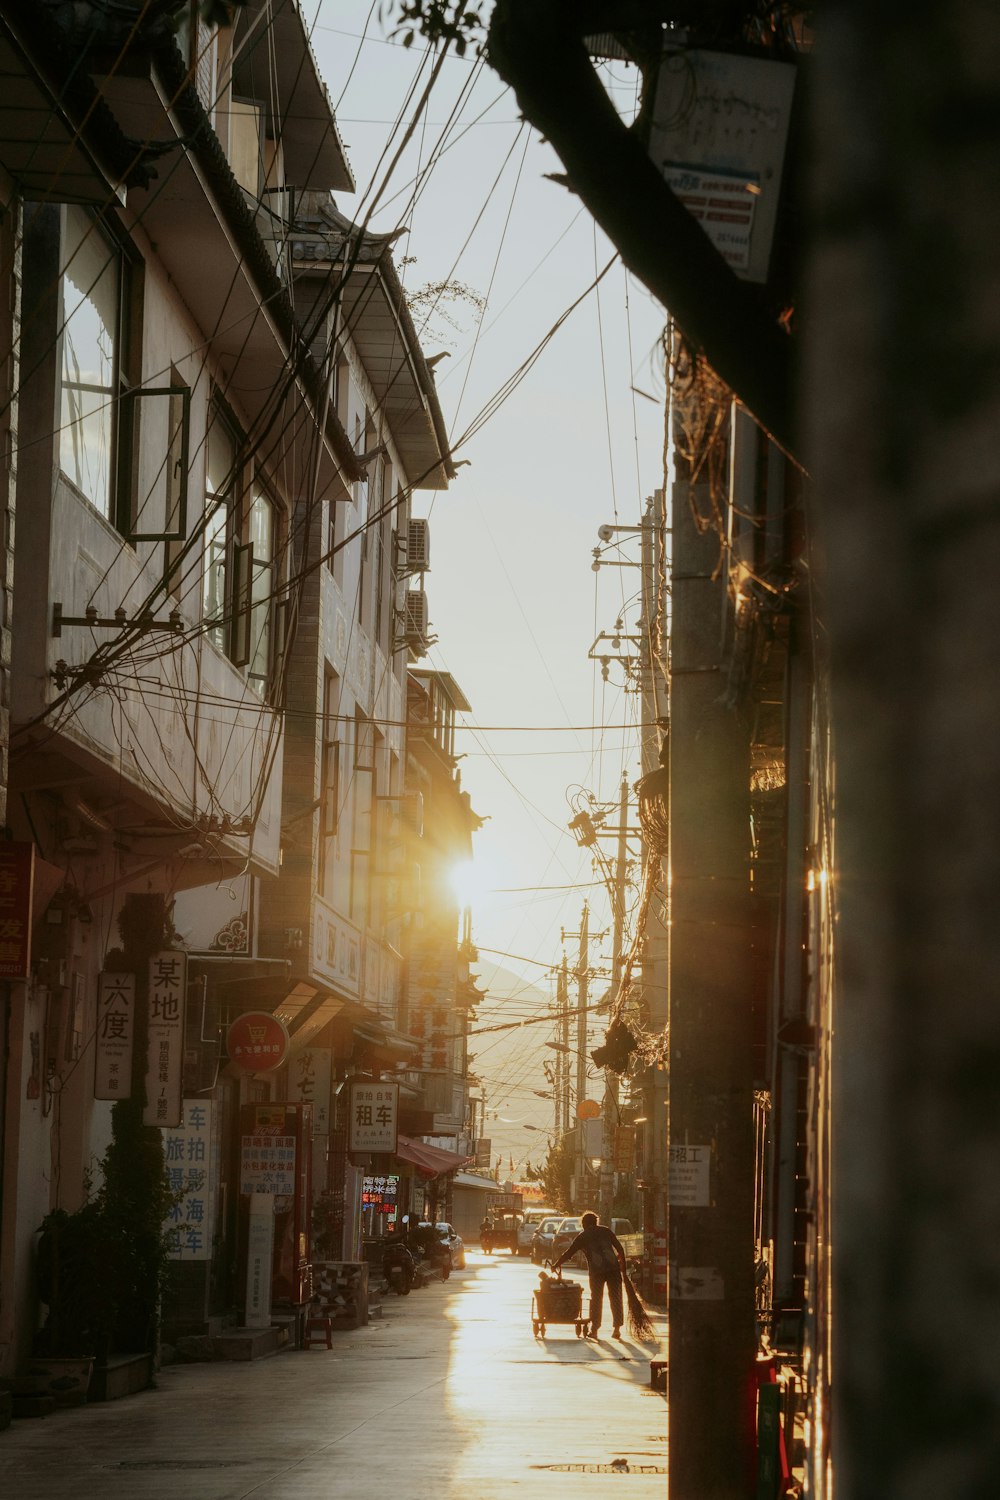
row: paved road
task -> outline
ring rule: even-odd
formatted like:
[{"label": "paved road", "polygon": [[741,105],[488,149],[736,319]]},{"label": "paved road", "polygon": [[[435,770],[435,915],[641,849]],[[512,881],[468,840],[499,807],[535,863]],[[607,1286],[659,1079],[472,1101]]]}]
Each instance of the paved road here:
[{"label": "paved road", "polygon": [[602,1500],[613,1493],[625,1500],[663,1500],[666,1466],[666,1404],[648,1389],[649,1346],[577,1340],[571,1327],[551,1327],[544,1341],[532,1337],[529,1304],[538,1273],[525,1261],[470,1252],[468,1270],[403,1299],[387,1299],[384,1318],[357,1332],[335,1334],[334,1350],[312,1349],[248,1364],[170,1366],[159,1374],[158,1389],[114,1403],[66,1411],[42,1420],[21,1419],[0,1436],[0,1491],[13,1500],[271,1500],[479,1500]]}]

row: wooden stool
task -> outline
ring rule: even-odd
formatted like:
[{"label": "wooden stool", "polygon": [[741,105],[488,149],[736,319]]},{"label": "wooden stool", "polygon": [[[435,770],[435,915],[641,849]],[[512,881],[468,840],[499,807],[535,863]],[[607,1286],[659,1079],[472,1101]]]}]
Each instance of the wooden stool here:
[{"label": "wooden stool", "polygon": [[667,1360],[663,1359],[657,1360],[650,1360],[650,1386],[653,1390],[666,1389],[666,1382]]},{"label": "wooden stool", "polygon": [[332,1349],[332,1320],[328,1317],[315,1316],[306,1318],[304,1331],[303,1348],[309,1348],[314,1344],[325,1344],[326,1349]]}]

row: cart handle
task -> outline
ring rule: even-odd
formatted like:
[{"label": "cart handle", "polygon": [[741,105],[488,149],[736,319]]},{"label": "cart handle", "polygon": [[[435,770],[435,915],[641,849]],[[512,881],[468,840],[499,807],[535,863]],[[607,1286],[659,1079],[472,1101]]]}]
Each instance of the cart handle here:
[{"label": "cart handle", "polygon": [[544,1264],[551,1270],[554,1269],[558,1281],[562,1281],[562,1269],[561,1265],[553,1268],[551,1260],[547,1259]]}]

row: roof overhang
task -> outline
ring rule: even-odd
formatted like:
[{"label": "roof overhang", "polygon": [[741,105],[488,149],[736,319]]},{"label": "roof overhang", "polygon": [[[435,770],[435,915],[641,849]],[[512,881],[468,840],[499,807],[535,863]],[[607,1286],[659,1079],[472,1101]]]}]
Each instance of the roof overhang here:
[{"label": "roof overhang", "polygon": [[233,43],[233,80],[236,93],[252,96],[263,107],[268,136],[282,141],[286,178],[296,188],[354,192],[356,186],[337,127],[329,94],[320,76],[298,0],[284,0],[276,6],[269,0],[250,0],[235,16]]},{"label": "roof overhang", "polygon": [[459,1169],[471,1160],[470,1156],[443,1150],[404,1135],[399,1135],[397,1139],[397,1147],[394,1155],[400,1160],[414,1166],[421,1175],[429,1179],[440,1176]]},{"label": "roof overhang", "polygon": [[[41,46],[41,37],[30,38],[7,6],[0,20],[0,162],[28,198],[39,197],[52,201],[103,204],[114,198],[124,202],[126,186],[111,159],[126,144],[86,78],[62,79],[58,78],[59,38],[55,34]],[[85,90],[93,96],[81,119],[74,118],[78,111],[67,102]],[[109,139],[106,152],[94,141],[103,134]],[[43,20],[37,14],[28,24],[37,31]],[[119,148],[115,154],[111,149],[112,137]]]}]

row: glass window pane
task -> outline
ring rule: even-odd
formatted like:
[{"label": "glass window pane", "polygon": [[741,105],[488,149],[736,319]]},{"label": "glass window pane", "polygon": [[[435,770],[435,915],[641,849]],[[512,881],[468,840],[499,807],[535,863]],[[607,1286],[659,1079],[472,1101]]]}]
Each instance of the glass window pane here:
[{"label": "glass window pane", "polygon": [[208,631],[209,638],[218,648],[223,649],[224,641],[223,619],[225,610],[226,549],[227,519],[225,504],[217,504],[209,515],[205,530],[204,616],[206,620],[218,621]]},{"label": "glass window pane", "polygon": [[114,407],[121,266],[119,252],[112,247],[81,208],[66,207],[61,283],[62,297],[60,465],[64,473],[104,516],[109,516],[112,496]]}]

